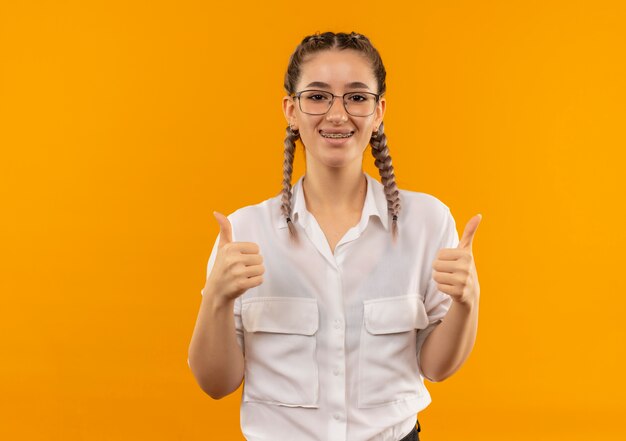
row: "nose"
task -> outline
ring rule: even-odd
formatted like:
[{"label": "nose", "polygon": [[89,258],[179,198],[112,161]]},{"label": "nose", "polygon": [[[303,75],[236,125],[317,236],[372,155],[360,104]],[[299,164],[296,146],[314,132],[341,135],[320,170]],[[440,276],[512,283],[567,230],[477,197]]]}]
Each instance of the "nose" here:
[{"label": "nose", "polygon": [[329,110],[326,115],[326,119],[329,121],[346,121],[348,118],[348,116],[344,106],[343,101],[341,97],[336,97],[333,101]]}]

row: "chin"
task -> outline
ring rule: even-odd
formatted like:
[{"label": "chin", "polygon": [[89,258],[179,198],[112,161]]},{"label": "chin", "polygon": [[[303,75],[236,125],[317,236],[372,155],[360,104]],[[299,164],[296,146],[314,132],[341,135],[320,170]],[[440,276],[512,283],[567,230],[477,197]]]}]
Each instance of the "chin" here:
[{"label": "chin", "polygon": [[343,168],[348,166],[356,161],[360,164],[362,163],[362,156],[354,157],[349,157],[345,155],[340,155],[342,156],[327,157],[320,161],[321,163],[330,168]]},{"label": "chin", "polygon": [[355,152],[351,149],[343,149],[340,147],[324,145],[318,145],[313,152],[311,149],[305,148],[305,156],[307,161],[313,161],[328,168],[340,168],[345,167],[356,161],[362,164],[363,156],[363,152],[359,151]]}]

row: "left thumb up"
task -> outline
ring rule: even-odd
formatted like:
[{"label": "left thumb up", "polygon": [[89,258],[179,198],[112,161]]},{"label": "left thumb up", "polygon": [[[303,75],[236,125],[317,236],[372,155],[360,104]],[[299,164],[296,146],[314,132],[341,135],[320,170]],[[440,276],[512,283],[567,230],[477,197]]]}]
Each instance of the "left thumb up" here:
[{"label": "left thumb up", "polygon": [[469,220],[465,227],[462,237],[459,242],[457,249],[466,249],[472,252],[472,243],[477,229],[482,219],[482,214],[477,214]]}]

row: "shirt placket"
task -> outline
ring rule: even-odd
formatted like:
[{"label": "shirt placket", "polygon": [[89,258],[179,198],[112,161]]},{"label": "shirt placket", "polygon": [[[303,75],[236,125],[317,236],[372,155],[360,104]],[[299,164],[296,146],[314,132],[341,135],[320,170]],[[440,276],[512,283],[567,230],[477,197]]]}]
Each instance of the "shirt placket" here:
[{"label": "shirt placket", "polygon": [[326,277],[328,289],[322,294],[326,297],[321,299],[327,307],[328,315],[326,322],[328,326],[326,333],[331,354],[328,363],[331,373],[328,377],[328,390],[327,388],[329,423],[327,439],[331,441],[347,441],[347,416],[348,412],[346,370],[347,355],[346,350],[346,330],[344,294],[342,275],[342,268],[347,252],[345,245],[360,236],[360,224],[350,229],[338,243],[333,254],[326,238],[314,217],[309,216],[305,232],[318,251],[323,255],[328,264]]},{"label": "shirt placket", "polygon": [[327,390],[330,419],[327,439],[334,441],[346,441],[347,435],[347,417],[348,407],[346,389],[346,345],[343,285],[341,272],[339,266],[329,267],[329,288],[326,301],[329,306],[328,329],[329,340],[328,344],[332,354],[328,361],[328,366],[331,370],[328,380],[330,386]]}]

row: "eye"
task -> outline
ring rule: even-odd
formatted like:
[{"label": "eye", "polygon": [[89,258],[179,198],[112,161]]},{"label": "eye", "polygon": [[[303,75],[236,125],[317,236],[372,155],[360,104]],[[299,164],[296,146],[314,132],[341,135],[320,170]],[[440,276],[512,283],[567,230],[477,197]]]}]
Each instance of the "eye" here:
[{"label": "eye", "polygon": [[307,98],[314,101],[318,101],[328,99],[325,95],[321,94],[312,94],[307,97]]},{"label": "eye", "polygon": [[357,95],[351,95],[349,98],[354,101],[359,102],[365,101],[368,99],[365,96],[356,94]]}]

